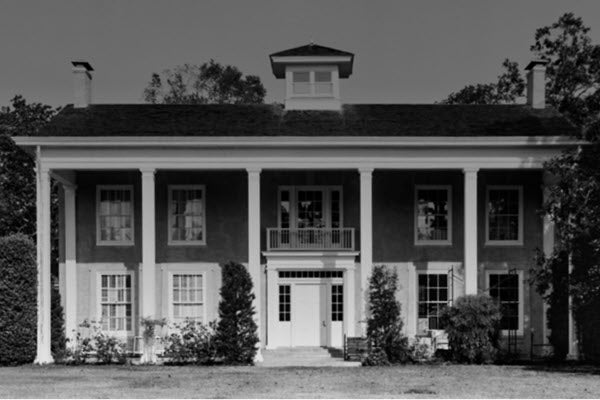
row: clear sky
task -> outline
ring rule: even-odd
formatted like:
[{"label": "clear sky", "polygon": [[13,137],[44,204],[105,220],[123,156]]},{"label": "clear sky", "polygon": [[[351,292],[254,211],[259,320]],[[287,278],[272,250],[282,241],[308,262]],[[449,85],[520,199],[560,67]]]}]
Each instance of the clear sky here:
[{"label": "clear sky", "polygon": [[563,12],[572,11],[591,27],[593,41],[600,44],[600,1],[513,0],[422,0],[408,1],[260,0],[176,1],[138,0],[134,1],[0,0],[0,105],[7,105],[12,95],[21,94],[29,101],[38,101],[58,106],[72,102],[71,59],[88,60],[94,68],[93,103],[129,103],[142,101],[141,94],[152,73],[184,63],[200,64],[212,58],[222,63],[237,65],[244,73],[259,75],[268,91],[266,102],[283,101],[283,81],[275,79],[270,70],[268,54],[314,41],[319,44],[355,53],[354,75],[342,82],[341,95],[345,103],[431,103],[469,83],[493,81],[500,72],[502,59],[509,57],[524,67],[532,57],[529,51],[536,28],[553,23]]}]

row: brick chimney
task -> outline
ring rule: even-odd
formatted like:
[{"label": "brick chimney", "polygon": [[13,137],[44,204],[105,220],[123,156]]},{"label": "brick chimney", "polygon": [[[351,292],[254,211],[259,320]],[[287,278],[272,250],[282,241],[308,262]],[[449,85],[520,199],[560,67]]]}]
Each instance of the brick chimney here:
[{"label": "brick chimney", "polygon": [[86,108],[91,102],[91,98],[92,84],[91,86],[92,76],[91,72],[93,69],[89,63],[85,61],[72,61],[73,68],[72,68],[74,80],[74,101],[73,103],[75,108]]},{"label": "brick chimney", "polygon": [[545,79],[547,60],[534,60],[529,63],[525,69],[527,72],[527,105],[531,106],[532,108],[541,109],[545,108]]}]

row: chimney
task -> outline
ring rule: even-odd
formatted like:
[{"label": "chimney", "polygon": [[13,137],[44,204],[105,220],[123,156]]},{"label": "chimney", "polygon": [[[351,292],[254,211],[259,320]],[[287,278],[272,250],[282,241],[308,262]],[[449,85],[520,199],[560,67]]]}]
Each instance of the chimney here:
[{"label": "chimney", "polygon": [[86,108],[91,102],[91,83],[92,77],[91,72],[93,69],[89,63],[85,61],[72,61],[73,68],[72,68],[74,80],[74,108]]},{"label": "chimney", "polygon": [[531,106],[532,108],[541,109],[545,108],[545,79],[547,60],[532,60],[525,69],[527,72],[527,105]]}]

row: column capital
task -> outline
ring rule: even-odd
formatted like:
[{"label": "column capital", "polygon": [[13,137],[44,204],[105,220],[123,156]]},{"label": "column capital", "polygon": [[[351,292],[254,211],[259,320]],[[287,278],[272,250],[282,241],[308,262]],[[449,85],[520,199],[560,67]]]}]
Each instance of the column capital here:
[{"label": "column capital", "polygon": [[481,168],[475,167],[464,167],[463,170],[463,172],[465,175],[470,174],[476,174],[479,170]]},{"label": "column capital", "polygon": [[246,170],[249,176],[252,175],[260,175],[262,168],[258,167],[247,167]]},{"label": "column capital", "polygon": [[77,185],[72,184],[62,183],[63,190],[67,193],[75,193],[77,188]]},{"label": "column capital", "polygon": [[143,167],[138,169],[141,171],[143,177],[155,176],[156,168],[150,167]]},{"label": "column capital", "polygon": [[374,170],[374,168],[370,167],[360,167],[358,170],[361,176],[364,175],[371,175]]}]

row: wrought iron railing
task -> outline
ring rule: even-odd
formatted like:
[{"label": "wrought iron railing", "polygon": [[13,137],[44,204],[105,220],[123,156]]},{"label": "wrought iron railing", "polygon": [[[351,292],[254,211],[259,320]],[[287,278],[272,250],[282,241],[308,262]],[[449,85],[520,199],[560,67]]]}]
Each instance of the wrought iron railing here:
[{"label": "wrought iron railing", "polygon": [[300,228],[296,229],[282,228],[267,228],[267,251],[276,250],[354,250],[354,228]]}]

